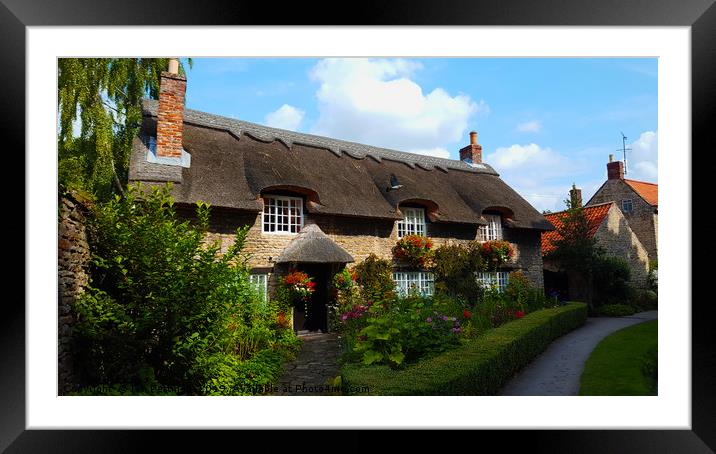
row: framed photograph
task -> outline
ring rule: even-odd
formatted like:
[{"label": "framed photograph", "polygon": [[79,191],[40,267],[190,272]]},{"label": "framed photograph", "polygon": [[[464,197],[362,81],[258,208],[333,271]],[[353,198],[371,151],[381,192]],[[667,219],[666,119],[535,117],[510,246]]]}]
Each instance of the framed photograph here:
[{"label": "framed photograph", "polygon": [[127,450],[154,429],[327,429],[369,448],[363,429],[479,429],[494,441],[504,440],[503,429],[520,430],[531,449],[597,452],[633,450],[711,452],[716,444],[712,347],[709,337],[710,304],[693,297],[692,282],[705,273],[692,263],[692,213],[704,204],[703,192],[691,191],[693,150],[703,148],[714,106],[716,7],[710,2],[601,5],[553,2],[364,4],[351,13],[318,19],[299,5],[272,7],[242,2],[207,5],[158,1],[142,5],[1,1],[4,132],[10,153],[25,165],[25,305],[7,305],[3,323],[3,404],[0,447],[14,453],[37,449],[66,451]]}]

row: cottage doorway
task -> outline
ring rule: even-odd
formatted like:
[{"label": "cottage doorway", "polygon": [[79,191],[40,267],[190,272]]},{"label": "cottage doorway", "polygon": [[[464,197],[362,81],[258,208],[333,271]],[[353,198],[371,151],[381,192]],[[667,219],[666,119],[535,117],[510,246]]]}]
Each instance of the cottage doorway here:
[{"label": "cottage doorway", "polygon": [[314,332],[328,332],[328,305],[330,294],[332,264],[324,264],[306,263],[297,265],[297,270],[305,272],[312,278],[315,283],[315,289],[309,300],[306,304],[298,303],[294,309],[294,330],[299,333]]}]

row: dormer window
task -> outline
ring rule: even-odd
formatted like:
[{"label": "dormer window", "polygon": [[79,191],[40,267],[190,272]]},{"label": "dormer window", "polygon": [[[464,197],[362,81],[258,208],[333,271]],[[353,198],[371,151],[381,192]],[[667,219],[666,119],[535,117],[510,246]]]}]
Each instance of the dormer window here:
[{"label": "dormer window", "polygon": [[425,210],[424,208],[404,207],[400,209],[404,216],[402,220],[397,221],[398,238],[401,238],[407,235],[415,235],[426,236]]},{"label": "dormer window", "polygon": [[478,240],[482,241],[503,240],[501,215],[491,214],[483,214],[483,217],[487,220],[487,225],[483,225],[479,226],[478,231]]},{"label": "dormer window", "polygon": [[270,195],[264,197],[264,209],[262,215],[262,231],[265,233],[298,233],[303,225],[304,221],[303,216],[303,200],[297,197],[279,196]]}]

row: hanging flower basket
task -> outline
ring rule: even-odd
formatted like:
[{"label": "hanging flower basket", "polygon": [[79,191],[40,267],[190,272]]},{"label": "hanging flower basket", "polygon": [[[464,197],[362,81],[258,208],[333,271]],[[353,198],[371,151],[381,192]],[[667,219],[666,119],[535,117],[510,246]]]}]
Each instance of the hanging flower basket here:
[{"label": "hanging flower basket", "polygon": [[308,315],[308,304],[315,289],[315,283],[311,277],[304,272],[298,271],[292,271],[281,279],[281,283],[289,292],[290,297],[293,302],[303,304],[306,318]]},{"label": "hanging flower basket", "polygon": [[427,268],[431,262],[433,255],[432,247],[433,245],[432,240],[426,237],[417,235],[406,235],[400,239],[392,249],[394,258],[411,266],[417,268]]},{"label": "hanging flower basket", "polygon": [[483,243],[480,249],[480,253],[484,263],[488,264],[488,268],[493,270],[510,261],[514,254],[514,250],[509,242],[502,240],[494,240]]}]

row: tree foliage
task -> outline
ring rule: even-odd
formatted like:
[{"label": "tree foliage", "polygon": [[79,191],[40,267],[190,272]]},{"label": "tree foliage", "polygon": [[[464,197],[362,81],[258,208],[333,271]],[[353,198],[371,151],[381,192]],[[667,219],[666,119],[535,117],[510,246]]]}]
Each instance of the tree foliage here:
[{"label": "tree foliage", "polygon": [[589,226],[583,208],[577,205],[573,205],[570,200],[566,200],[567,208],[565,215],[562,219],[562,225],[556,228],[560,238],[552,242],[554,249],[544,257],[555,263],[563,271],[571,271],[589,275],[592,271],[598,258],[602,253],[594,237],[589,234]]},{"label": "tree foliage", "polygon": [[[58,163],[59,181],[61,185],[88,191],[101,200],[108,200],[115,193],[122,193],[127,181],[127,172],[132,140],[137,133],[141,123],[141,100],[146,97],[158,98],[161,71],[167,70],[168,58],[60,58],[58,62]],[[180,64],[180,73],[185,71]]]},{"label": "tree foliage", "polygon": [[251,386],[272,383],[281,371],[281,351],[289,351],[295,340],[292,330],[279,326],[276,308],[262,300],[250,284],[242,248],[248,227],[237,229],[235,243],[222,253],[220,244],[205,242],[210,207],[199,202],[196,223],[177,220],[168,187],[146,191],[141,187],[130,187],[126,195],[95,206],[89,229],[92,251],[90,288],[75,305],[78,316],[75,335],[76,364],[85,386],[129,386],[135,392],[162,393],[169,389],[182,394],[253,394]]}]

